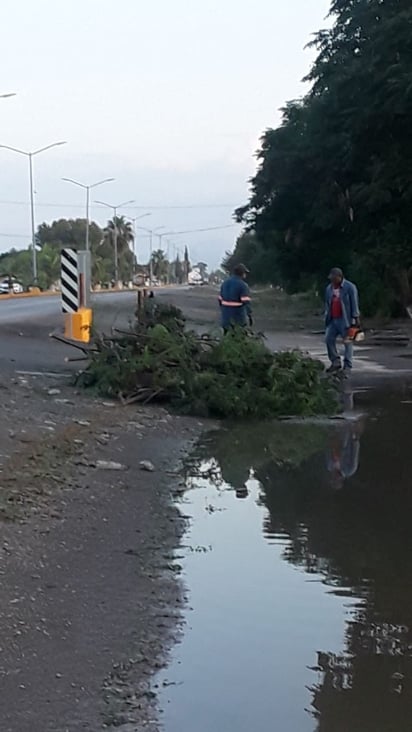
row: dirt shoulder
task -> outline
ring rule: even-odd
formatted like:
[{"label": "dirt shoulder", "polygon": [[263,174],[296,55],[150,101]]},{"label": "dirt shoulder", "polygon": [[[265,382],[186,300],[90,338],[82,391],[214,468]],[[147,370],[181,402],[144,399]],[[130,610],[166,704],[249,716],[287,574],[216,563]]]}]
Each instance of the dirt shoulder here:
[{"label": "dirt shoulder", "polygon": [[[174,508],[170,499],[179,488],[179,461],[202,430],[199,422],[170,416],[161,409],[128,409],[76,393],[63,378],[17,377],[7,385],[3,384],[3,426],[0,434],[1,478],[2,548],[0,558],[0,670],[3,691],[0,706],[0,729],[6,732],[73,732],[116,728],[126,730],[156,729],[153,695],[149,687],[151,676],[164,662],[166,653],[177,633],[177,622],[183,602],[173,553],[185,523]],[[155,471],[142,471],[140,462],[152,461]],[[110,469],[99,461],[119,463],[119,470]]]}]

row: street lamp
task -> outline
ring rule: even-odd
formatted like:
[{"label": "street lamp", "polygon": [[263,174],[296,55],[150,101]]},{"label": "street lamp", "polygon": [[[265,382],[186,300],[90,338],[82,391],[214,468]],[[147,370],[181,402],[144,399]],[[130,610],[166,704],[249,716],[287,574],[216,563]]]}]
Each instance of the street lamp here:
[{"label": "street lamp", "polygon": [[117,205],[113,205],[102,201],[95,201],[95,203],[105,206],[113,211],[114,237],[114,249],[115,271],[115,283],[117,286],[118,280],[118,241],[117,216],[117,209],[136,202],[133,200],[128,200]]},{"label": "street lamp", "polygon": [[90,216],[90,190],[103,184],[114,181],[114,178],[108,178],[104,179],[92,184],[88,185],[82,183],[69,178],[62,178],[63,181],[71,183],[82,188],[86,190],[86,251],[89,251],[90,246],[89,243]]},{"label": "street lamp", "polygon": [[46,146],[31,152],[24,151],[7,145],[0,145],[0,148],[6,149],[28,157],[29,161],[29,174],[30,196],[31,221],[32,243],[33,277],[34,283],[37,283],[37,257],[35,235],[35,218],[34,195],[33,170],[33,157],[43,152],[52,148],[66,144],[66,141],[59,141]]},{"label": "street lamp", "polygon": [[158,232],[166,227],[162,225],[154,229],[151,229],[143,227],[135,227],[140,229],[149,233],[150,235],[150,248],[149,271],[149,278],[150,286],[152,285],[153,277],[153,263],[152,259],[153,249],[153,235],[158,236],[161,244],[161,238],[164,234],[159,235]]},{"label": "street lamp", "polygon": [[16,93],[2,93],[4,94],[0,94],[0,98],[8,98],[16,96]]},{"label": "street lamp", "polygon": [[148,212],[135,217],[126,217],[132,222],[133,228],[133,244],[134,266],[134,273],[136,274],[137,257],[136,244],[136,221],[137,221],[148,216],[152,216],[150,212]]}]

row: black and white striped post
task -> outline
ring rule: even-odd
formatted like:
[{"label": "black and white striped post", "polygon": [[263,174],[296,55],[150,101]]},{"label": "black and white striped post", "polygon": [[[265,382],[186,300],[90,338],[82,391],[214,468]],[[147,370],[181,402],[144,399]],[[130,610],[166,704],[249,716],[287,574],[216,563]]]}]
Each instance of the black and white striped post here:
[{"label": "black and white striped post", "polygon": [[90,301],[90,252],[76,250],[69,248],[64,248],[61,253],[61,286],[62,308],[65,320],[65,338],[89,343],[92,321],[92,310],[89,305]]},{"label": "black and white striped post", "polygon": [[79,282],[78,260],[77,251],[73,249],[63,249],[61,253],[61,286],[62,308],[63,313],[68,314],[78,313],[80,303]]}]

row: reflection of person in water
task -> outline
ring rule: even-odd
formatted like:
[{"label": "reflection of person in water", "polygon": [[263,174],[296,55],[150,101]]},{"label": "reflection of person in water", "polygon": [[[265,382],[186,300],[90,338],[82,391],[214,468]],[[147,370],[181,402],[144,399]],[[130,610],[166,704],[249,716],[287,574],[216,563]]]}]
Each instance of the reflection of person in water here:
[{"label": "reflection of person in water", "polygon": [[234,460],[227,460],[220,459],[219,462],[221,470],[222,479],[234,489],[237,498],[244,499],[248,497],[249,493],[247,482],[250,476],[250,467],[240,459]]},{"label": "reflection of person in water", "polygon": [[236,497],[239,499],[244,499],[248,497],[249,493],[246,483],[243,486],[239,488],[238,486],[236,489]]},{"label": "reflection of person in water", "polygon": [[327,467],[331,477],[330,480],[332,488],[336,490],[343,488],[345,481],[355,475],[359,467],[360,449],[360,438],[363,431],[363,423],[360,421],[346,423],[342,429],[334,430],[327,453]]}]

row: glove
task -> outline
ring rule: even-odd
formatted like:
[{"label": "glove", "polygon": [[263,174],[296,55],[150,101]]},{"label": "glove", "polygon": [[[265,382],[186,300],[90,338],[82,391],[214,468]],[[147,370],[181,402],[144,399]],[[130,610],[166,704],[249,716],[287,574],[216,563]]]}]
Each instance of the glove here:
[{"label": "glove", "polygon": [[250,327],[253,327],[253,319],[252,315],[249,315],[248,318],[248,322]]}]

